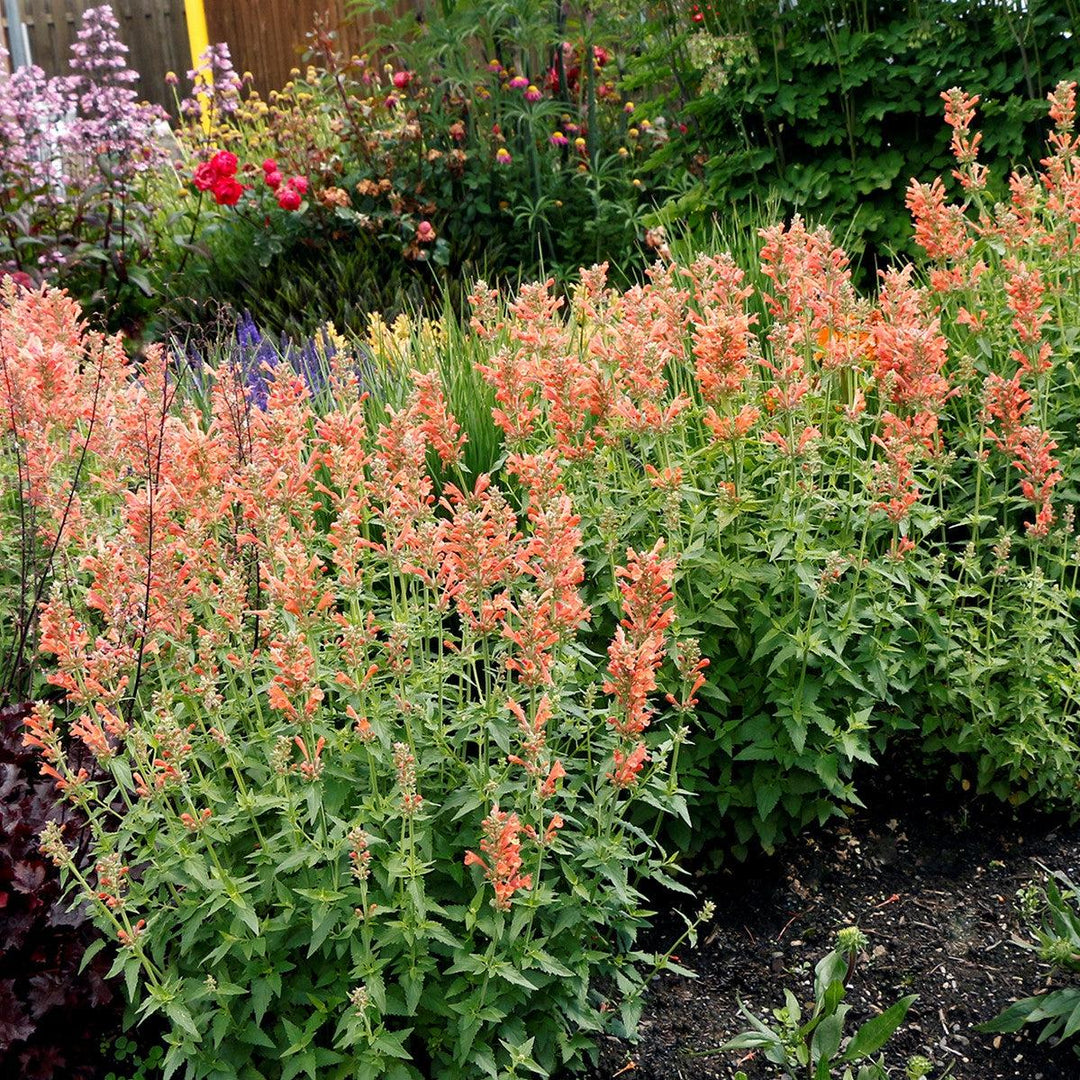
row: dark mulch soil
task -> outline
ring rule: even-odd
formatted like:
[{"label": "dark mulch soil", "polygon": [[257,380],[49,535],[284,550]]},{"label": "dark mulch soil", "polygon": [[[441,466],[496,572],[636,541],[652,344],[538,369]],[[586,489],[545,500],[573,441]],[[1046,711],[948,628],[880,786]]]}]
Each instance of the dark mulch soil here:
[{"label": "dark mulch soil", "polygon": [[[1080,880],[1080,829],[1059,820],[1009,812],[998,805],[916,790],[889,791],[887,783],[851,818],[809,830],[773,856],[699,880],[700,895],[717,903],[717,915],[696,950],[679,958],[700,977],[691,981],[666,972],[654,980],[636,1046],[607,1038],[593,1080],[622,1076],[628,1080],[729,1080],[741,1068],[753,1080],[777,1077],[777,1067],[739,1051],[690,1057],[690,1052],[713,1049],[748,1026],[737,1013],[738,1000],[771,1020],[770,1010],[783,1003],[783,988],[791,988],[803,1005],[812,1000],[813,965],[830,948],[837,928],[857,924],[871,941],[859,960],[847,999],[855,1006],[848,1023],[863,1021],[907,993],[920,995],[888,1049],[894,1077],[902,1077],[907,1057],[919,1052],[936,1062],[935,1078],[951,1065],[954,1080],[1080,1080],[1080,1060],[1070,1048],[1035,1044],[1038,1028],[1000,1037],[973,1030],[1016,998],[1030,995],[1047,982],[1048,968],[1012,940],[1022,932],[1014,895],[1027,882],[1042,875],[1037,863]],[[664,933],[676,937],[681,924],[664,919],[648,947],[661,947]]]}]

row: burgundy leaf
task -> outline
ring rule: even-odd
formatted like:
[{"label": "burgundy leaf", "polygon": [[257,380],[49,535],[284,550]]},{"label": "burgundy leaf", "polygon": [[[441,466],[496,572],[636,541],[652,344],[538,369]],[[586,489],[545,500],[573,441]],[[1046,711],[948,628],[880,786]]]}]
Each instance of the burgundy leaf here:
[{"label": "burgundy leaf", "polygon": [[35,1026],[25,1008],[15,995],[13,979],[0,980],[0,1049],[6,1049],[16,1042],[26,1040],[33,1032]]},{"label": "burgundy leaf", "polygon": [[41,863],[32,863],[24,861],[15,862],[13,869],[12,882],[16,890],[29,895],[36,895],[45,881],[45,866]]},{"label": "burgundy leaf", "polygon": [[35,1018],[39,1018],[51,1009],[63,1006],[67,1000],[67,980],[56,972],[49,972],[31,976],[28,1003],[31,1013]]}]

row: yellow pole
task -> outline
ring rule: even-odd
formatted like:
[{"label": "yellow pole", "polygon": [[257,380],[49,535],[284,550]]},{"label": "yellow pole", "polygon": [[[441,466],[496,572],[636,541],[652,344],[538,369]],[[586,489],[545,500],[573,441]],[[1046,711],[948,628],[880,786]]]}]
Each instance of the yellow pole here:
[{"label": "yellow pole", "polygon": [[[202,56],[209,46],[209,37],[205,13],[204,0],[184,0],[185,13],[192,69],[198,69]],[[210,119],[207,109],[209,97],[203,93],[199,98],[203,107],[203,128],[209,133]]]},{"label": "yellow pole", "polygon": [[189,45],[193,68],[198,65],[199,59],[209,45],[209,38],[205,13],[204,0],[184,0],[185,13],[188,33]]}]

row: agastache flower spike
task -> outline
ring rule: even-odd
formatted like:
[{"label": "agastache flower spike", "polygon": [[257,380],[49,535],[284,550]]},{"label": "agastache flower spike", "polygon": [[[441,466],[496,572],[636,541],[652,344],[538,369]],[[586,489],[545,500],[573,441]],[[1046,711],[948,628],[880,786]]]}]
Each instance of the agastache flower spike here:
[{"label": "agastache flower spike", "polygon": [[623,598],[623,616],[609,649],[608,679],[603,686],[604,692],[613,695],[619,708],[619,715],[610,719],[620,737],[636,737],[649,725],[653,711],[647,702],[648,695],[656,689],[656,673],[663,661],[664,634],[674,620],[672,582],[676,560],[661,558],[664,541],[660,539],[651,551],[640,555],[632,549],[627,550],[627,565],[615,571]]},{"label": "agastache flower spike", "polygon": [[520,875],[523,864],[520,854],[520,835],[524,830],[517,814],[500,811],[496,803],[487,818],[481,823],[485,835],[479,846],[486,859],[472,851],[467,851],[464,860],[466,866],[477,865],[483,868],[486,880],[492,883],[494,891],[492,903],[496,910],[503,911],[509,910],[514,892],[532,887],[532,874]]},{"label": "agastache flower spike", "polygon": [[423,804],[423,798],[417,791],[416,778],[415,757],[407,745],[401,741],[394,743],[394,762],[397,773],[398,784],[401,794],[402,812],[405,817],[409,817],[415,814]]},{"label": "agastache flower spike", "polygon": [[615,787],[621,790],[625,790],[636,786],[642,766],[649,760],[649,755],[644,741],[638,741],[628,754],[616,749],[613,755],[614,771],[606,774],[607,779],[611,780]]}]

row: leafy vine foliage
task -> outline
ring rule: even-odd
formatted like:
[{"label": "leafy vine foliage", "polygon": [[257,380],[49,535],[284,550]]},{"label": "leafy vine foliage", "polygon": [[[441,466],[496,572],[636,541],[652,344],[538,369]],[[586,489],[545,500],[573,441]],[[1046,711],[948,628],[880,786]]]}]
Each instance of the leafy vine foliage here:
[{"label": "leafy vine foliage", "polygon": [[1024,6],[973,0],[910,0],[906,3],[868,3],[863,0],[804,0],[789,5],[743,0],[686,14],[669,6],[664,19],[668,32],[654,59],[677,57],[683,91],[694,94],[678,106],[681,123],[654,158],[657,169],[685,163],[697,174],[697,185],[665,208],[664,219],[703,218],[722,206],[778,199],[783,208],[848,231],[844,247],[872,270],[874,259],[912,251],[909,232],[900,210],[908,180],[949,171],[949,147],[938,123],[937,88],[958,85],[981,96],[986,107],[982,142],[988,157],[1001,167],[1040,159],[1042,102],[1057,81],[1075,76],[1080,13],[1072,0],[1035,0]]}]

